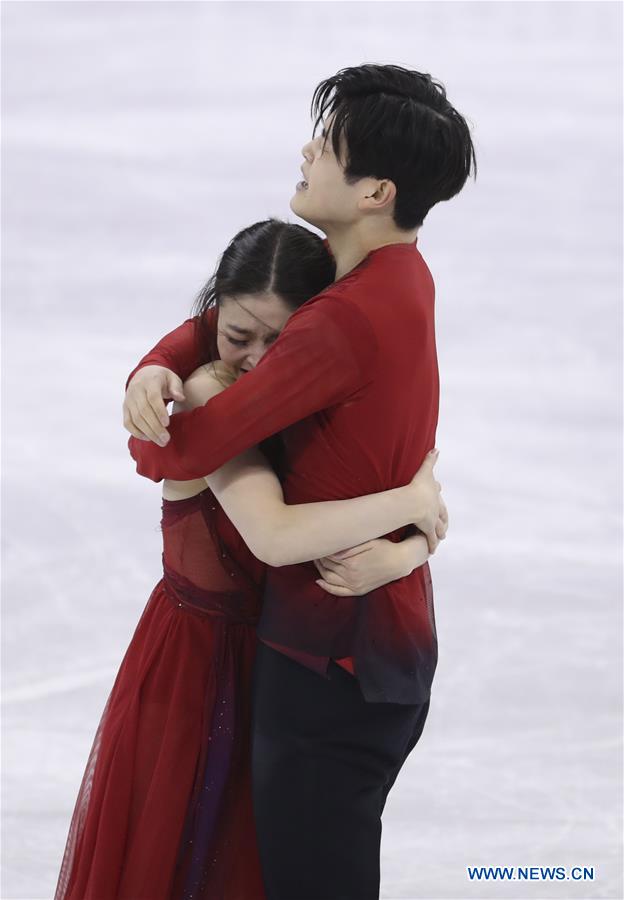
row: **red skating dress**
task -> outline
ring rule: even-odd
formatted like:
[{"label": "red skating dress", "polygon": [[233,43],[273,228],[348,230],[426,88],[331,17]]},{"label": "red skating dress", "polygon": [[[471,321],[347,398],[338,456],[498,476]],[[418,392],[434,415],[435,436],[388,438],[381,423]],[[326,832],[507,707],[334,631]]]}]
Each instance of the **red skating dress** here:
[{"label": "red skating dress", "polygon": [[163,578],[154,589],[127,650],[97,730],[72,820],[54,900],[262,900],[264,896],[252,813],[250,751],[251,678],[264,567],[248,549],[208,489],[196,496],[182,501],[163,501]]}]

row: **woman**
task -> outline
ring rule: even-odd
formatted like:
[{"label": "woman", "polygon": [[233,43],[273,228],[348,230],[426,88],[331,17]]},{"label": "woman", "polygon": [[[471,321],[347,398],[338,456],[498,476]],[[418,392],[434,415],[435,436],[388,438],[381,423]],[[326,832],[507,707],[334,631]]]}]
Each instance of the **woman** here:
[{"label": "woman", "polygon": [[[218,900],[261,900],[263,892],[252,817],[249,755],[251,671],[265,564],[280,565],[322,557],[409,524],[432,483],[431,459],[408,487],[346,501],[286,507],[274,468],[279,469],[279,441],[273,439],[231,461],[204,480],[163,484],[163,576],[151,595],[123,661],[100,723],[76,803],[55,900],[164,900],[171,897]],[[254,367],[295,309],[333,280],[333,264],[321,240],[303,228],[271,220],[244,229],[231,242],[196,304],[199,367],[185,383],[185,409],[203,403]],[[426,539],[421,534],[389,549],[398,554],[411,553],[410,568],[423,564],[429,556]]]}]

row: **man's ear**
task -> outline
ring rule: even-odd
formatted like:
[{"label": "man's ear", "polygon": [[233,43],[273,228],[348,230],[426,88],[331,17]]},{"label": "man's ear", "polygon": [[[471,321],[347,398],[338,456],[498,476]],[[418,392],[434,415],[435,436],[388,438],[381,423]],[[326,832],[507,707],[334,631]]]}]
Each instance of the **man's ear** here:
[{"label": "man's ear", "polygon": [[387,208],[394,203],[396,196],[396,186],[391,180],[387,179],[376,180],[370,179],[370,187],[367,185],[365,194],[358,202],[358,208],[362,211],[387,211]]}]

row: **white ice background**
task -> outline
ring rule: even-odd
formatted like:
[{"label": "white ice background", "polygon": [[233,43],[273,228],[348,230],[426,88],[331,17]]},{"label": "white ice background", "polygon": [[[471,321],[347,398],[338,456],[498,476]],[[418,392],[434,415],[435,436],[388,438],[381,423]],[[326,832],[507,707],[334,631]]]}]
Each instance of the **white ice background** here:
[{"label": "white ice background", "polygon": [[[382,898],[622,898],[621,857],[620,367],[622,6],[618,3],[391,3],[11,2],[2,4],[3,250],[3,898],[51,898],[70,816],[91,740],[116,670],[160,569],[159,487],[135,475],[120,420],[125,376],[145,350],[188,315],[192,300],[229,238],[241,227],[271,214],[286,217],[310,125],[307,108],[315,83],[344,66],[368,61],[393,62],[430,72],[445,83],[451,100],[472,121],[479,160],[478,181],[428,215],[418,243],[436,278],[441,395],[438,472],[451,515],[450,535],[432,562],[441,657],[426,731],[392,792],[384,822]],[[594,865],[594,882],[469,882],[467,865]]]}]

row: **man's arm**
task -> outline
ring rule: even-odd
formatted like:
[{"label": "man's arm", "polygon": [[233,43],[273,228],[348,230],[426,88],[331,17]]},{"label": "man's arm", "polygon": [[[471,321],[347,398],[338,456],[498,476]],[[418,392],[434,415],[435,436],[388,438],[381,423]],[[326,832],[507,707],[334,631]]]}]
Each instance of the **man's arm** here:
[{"label": "man's arm", "polygon": [[[409,485],[345,500],[316,502],[289,505],[285,503],[280,481],[264,456],[257,448],[251,448],[230,460],[206,478],[210,488],[254,555],[271,566],[290,565],[324,556],[347,544],[352,545],[430,516],[441,500],[433,474],[433,468],[437,460],[437,451],[430,452]],[[226,366],[208,369],[201,367],[185,382],[186,409],[199,407],[231,386],[235,380]],[[394,577],[395,567],[389,569]]]},{"label": "man's arm", "polygon": [[196,319],[188,319],[181,325],[163,337],[140,361],[136,367],[129,375],[126,384],[126,390],[131,381],[138,371],[146,366],[161,366],[172,371],[183,381],[196,369],[199,363],[197,351],[196,330]]},{"label": "man's arm", "polygon": [[229,459],[293,423],[347,399],[354,394],[370,380],[376,364],[377,344],[369,322],[354,306],[338,297],[325,297],[323,301],[304,307],[292,316],[283,332],[255,370],[242,376],[233,386],[200,408],[173,416],[171,420],[169,442],[164,448],[130,437],[129,446],[139,473],[156,481],[163,479],[188,480],[202,477],[218,468]]},{"label": "man's arm", "polygon": [[[441,501],[433,474],[433,468],[437,460],[437,451],[430,452],[409,485],[345,500],[316,502],[289,505],[285,503],[281,483],[265,457],[257,448],[251,448],[230,460],[206,478],[208,485],[254,555],[271,566],[283,566],[311,560],[333,552],[346,543],[350,545],[378,536],[431,515]],[[223,364],[217,362],[213,367],[199,367],[184,384],[186,399],[183,404],[187,410],[199,407],[235,384],[235,375]],[[385,570],[395,578],[396,562],[394,567],[386,566]],[[350,554],[360,551],[362,547],[355,547]],[[184,411],[174,406],[174,414]]]}]

